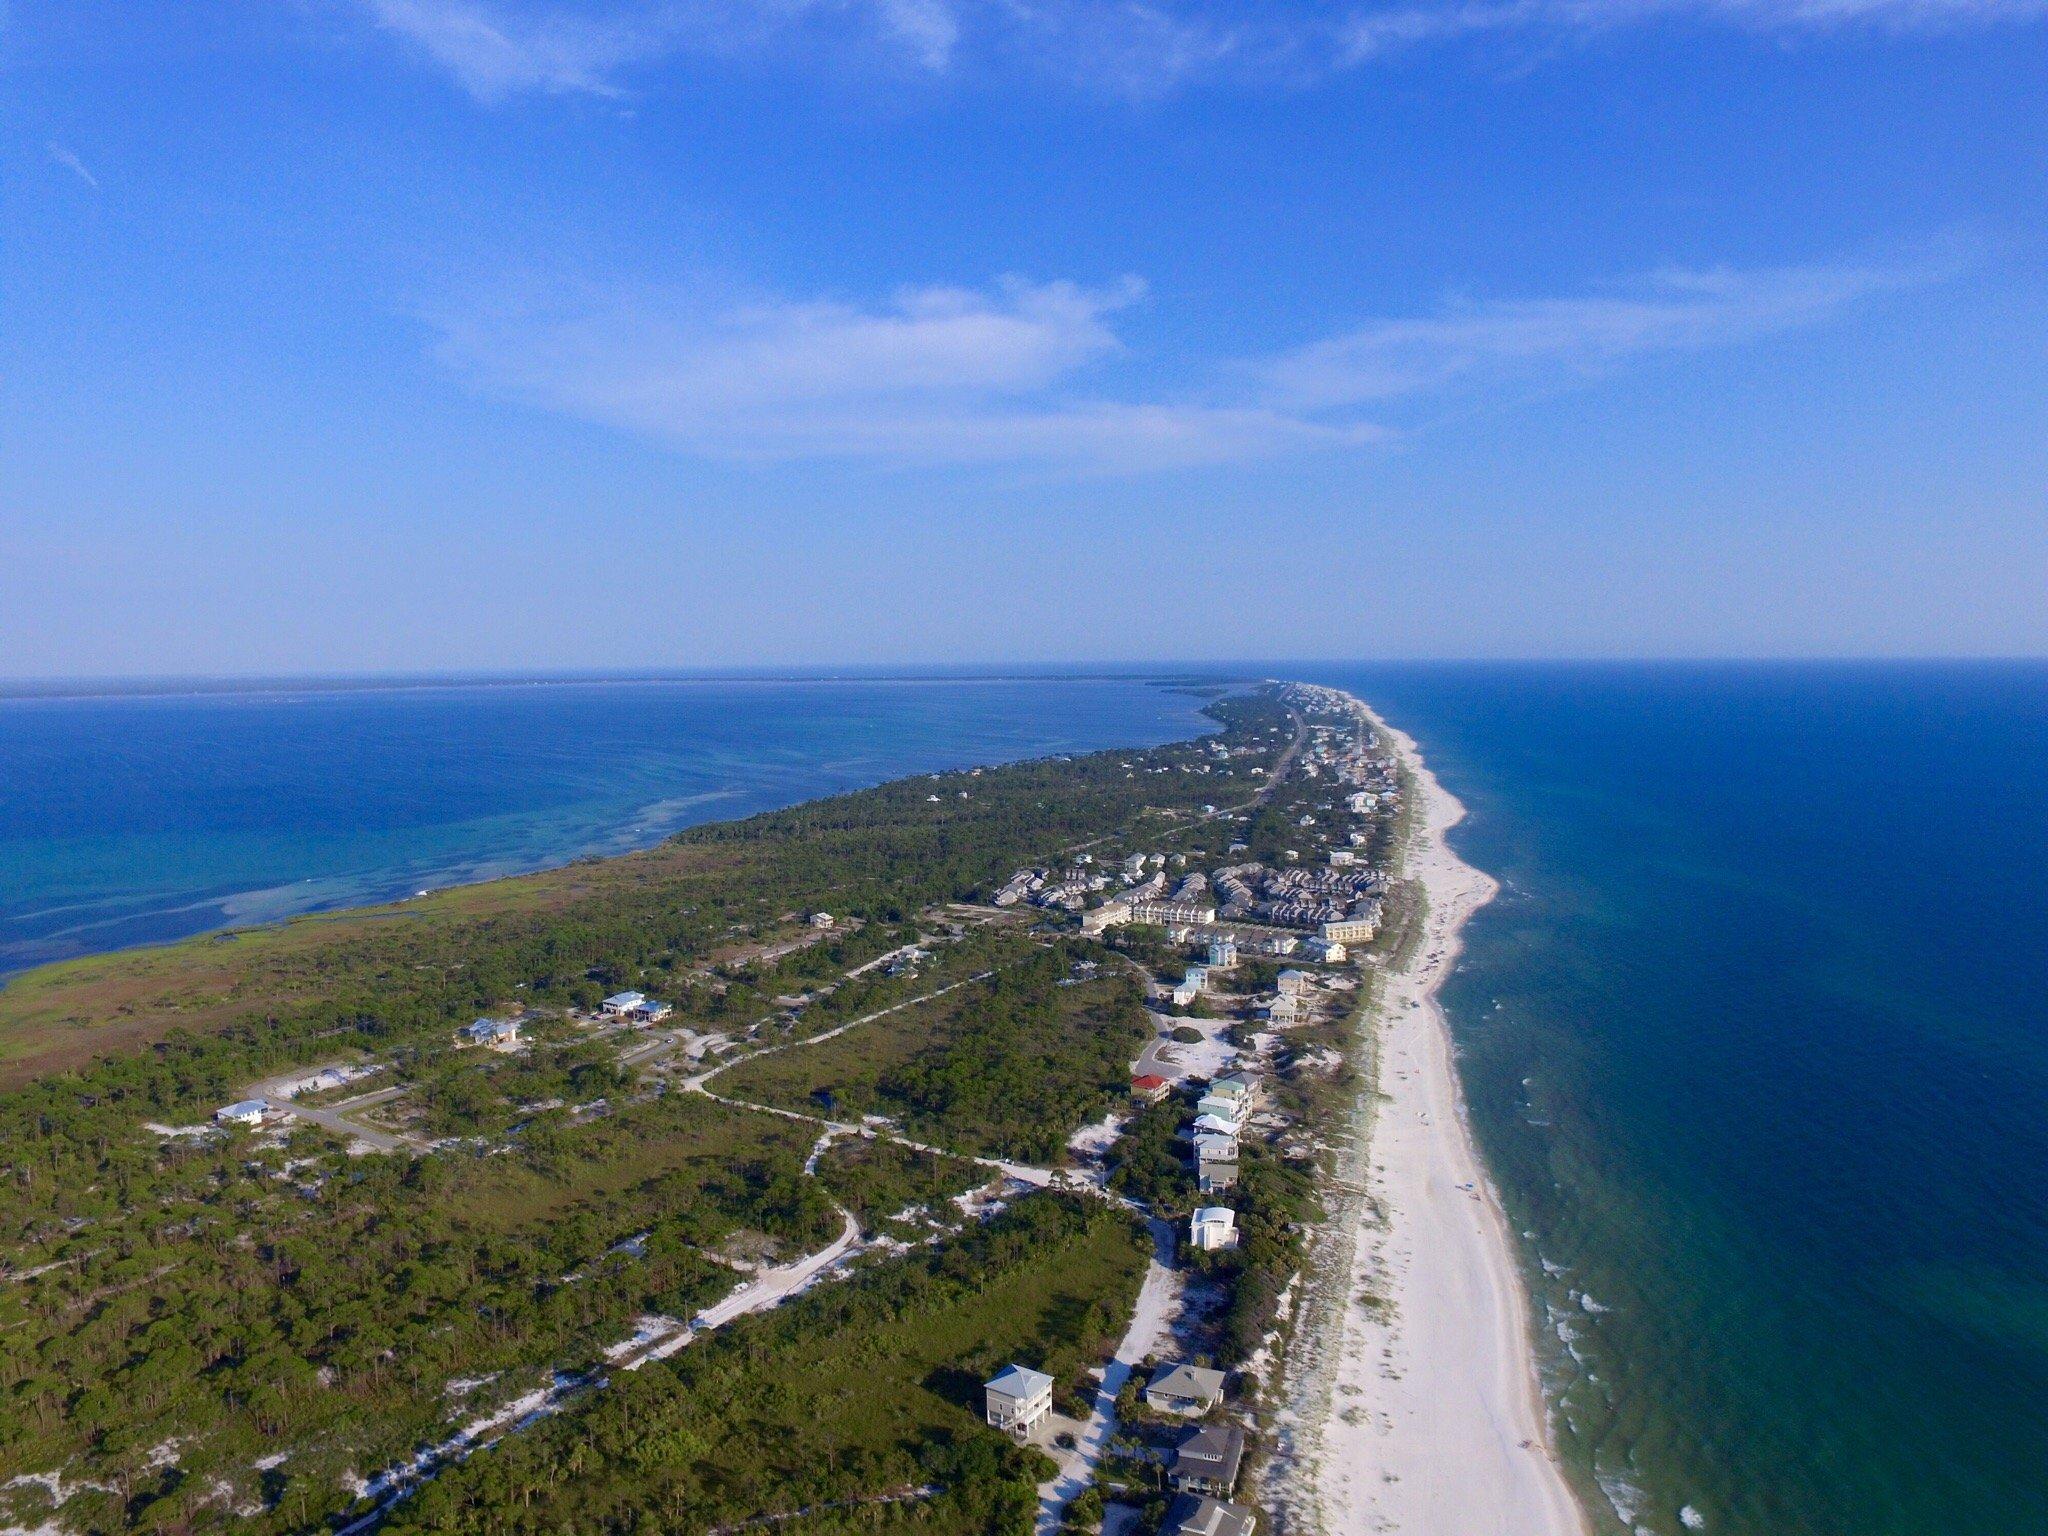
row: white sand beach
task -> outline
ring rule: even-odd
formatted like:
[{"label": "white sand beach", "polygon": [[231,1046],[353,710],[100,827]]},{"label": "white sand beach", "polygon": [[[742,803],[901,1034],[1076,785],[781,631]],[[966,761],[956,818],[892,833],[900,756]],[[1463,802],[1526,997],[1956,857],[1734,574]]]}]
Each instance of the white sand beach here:
[{"label": "white sand beach", "polygon": [[1591,1528],[1549,1450],[1525,1298],[1505,1223],[1467,1126],[1447,1028],[1434,995],[1458,956],[1460,926],[1498,890],[1493,879],[1456,858],[1443,837],[1465,812],[1424,767],[1412,739],[1392,732],[1424,795],[1406,870],[1428,890],[1427,931],[1408,971],[1388,977],[1380,1042],[1378,1103],[1363,1116],[1337,1220],[1357,1225],[1326,1234],[1325,1273],[1310,1287],[1284,1390],[1283,1453],[1270,1487],[1291,1532],[1397,1532],[1420,1536],[1584,1536]]}]

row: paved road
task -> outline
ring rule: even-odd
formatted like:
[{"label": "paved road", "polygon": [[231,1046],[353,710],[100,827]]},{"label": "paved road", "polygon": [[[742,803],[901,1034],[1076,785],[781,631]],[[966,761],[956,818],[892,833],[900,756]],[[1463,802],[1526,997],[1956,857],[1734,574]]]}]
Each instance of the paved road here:
[{"label": "paved road", "polygon": [[1253,798],[1252,805],[1263,805],[1271,798],[1292,767],[1306,743],[1308,729],[1306,717],[1290,708],[1289,712],[1296,728],[1293,739],[1269,772],[1265,784]]},{"label": "paved road", "polygon": [[336,1134],[381,1151],[419,1151],[424,1149],[422,1144],[410,1138],[367,1126],[347,1118],[345,1112],[363,1109],[394,1099],[407,1091],[400,1085],[357,1096],[326,1108],[307,1106],[279,1096],[276,1088],[304,1076],[297,1072],[250,1086],[244,1093],[245,1097],[265,1099],[273,1109],[327,1129]]}]

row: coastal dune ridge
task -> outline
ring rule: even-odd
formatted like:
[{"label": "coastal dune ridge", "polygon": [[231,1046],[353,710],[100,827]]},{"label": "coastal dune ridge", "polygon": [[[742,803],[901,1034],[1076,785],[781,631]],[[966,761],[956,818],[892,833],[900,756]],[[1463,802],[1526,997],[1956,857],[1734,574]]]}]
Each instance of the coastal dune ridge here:
[{"label": "coastal dune ridge", "polygon": [[1393,747],[1417,799],[1401,873],[1420,884],[1426,904],[1420,940],[1385,978],[1380,1000],[1366,1023],[1367,1081],[1330,1190],[1330,1214],[1316,1240],[1297,1329],[1280,1386],[1279,1445],[1266,1490],[1289,1531],[1341,1536],[1356,1532],[1401,1532],[1432,1536],[1590,1536],[1593,1528],[1552,1448],[1533,1342],[1530,1299],[1519,1275],[1505,1214],[1473,1140],[1439,992],[1460,954],[1462,927],[1500,889],[1493,877],[1461,860],[1445,839],[1466,809],[1431,773],[1416,742],[1354,696],[1345,696]]}]

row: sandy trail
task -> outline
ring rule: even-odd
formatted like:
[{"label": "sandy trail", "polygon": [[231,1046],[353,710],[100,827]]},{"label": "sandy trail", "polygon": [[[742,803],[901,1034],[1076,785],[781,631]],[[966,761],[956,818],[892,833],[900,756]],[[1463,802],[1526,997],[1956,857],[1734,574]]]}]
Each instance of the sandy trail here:
[{"label": "sandy trail", "polygon": [[1112,1359],[1107,1364],[1089,1415],[1071,1452],[1049,1451],[1060,1464],[1059,1474],[1039,1487],[1040,1502],[1036,1530],[1042,1536],[1057,1530],[1066,1506],[1088,1487],[1109,1440],[1119,1431],[1115,1408],[1118,1395],[1142,1362],[1168,1339],[1170,1324],[1180,1302],[1182,1277],[1173,1265],[1175,1238],[1173,1225],[1155,1216],[1148,1222],[1155,1249],[1135,1304],[1131,1321]]}]

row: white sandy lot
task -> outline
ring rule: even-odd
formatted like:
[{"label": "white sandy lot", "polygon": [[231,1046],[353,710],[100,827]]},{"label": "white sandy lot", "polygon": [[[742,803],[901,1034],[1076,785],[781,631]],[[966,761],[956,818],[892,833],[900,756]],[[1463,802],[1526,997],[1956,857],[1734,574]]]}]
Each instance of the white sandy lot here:
[{"label": "white sandy lot", "polygon": [[[1509,1232],[1471,1141],[1437,988],[1456,960],[1460,925],[1498,889],[1491,878],[1463,863],[1445,846],[1443,835],[1465,812],[1424,768],[1411,738],[1393,732],[1423,791],[1422,818],[1406,866],[1427,888],[1429,911],[1424,939],[1409,972],[1389,976],[1380,1045],[1379,1104],[1370,1142],[1366,1223],[1358,1233],[1344,1301],[1311,1320],[1314,1353],[1327,1361],[1328,1398],[1299,1421],[1295,1475],[1308,1484],[1295,1490],[1302,1513],[1326,1535],[1396,1531],[1421,1536],[1584,1536],[1590,1527],[1550,1453],[1531,1343],[1528,1305],[1512,1256]],[[1381,1310],[1357,1305],[1367,1291],[1391,1303]]]}]

